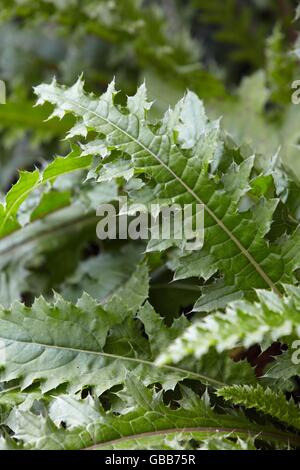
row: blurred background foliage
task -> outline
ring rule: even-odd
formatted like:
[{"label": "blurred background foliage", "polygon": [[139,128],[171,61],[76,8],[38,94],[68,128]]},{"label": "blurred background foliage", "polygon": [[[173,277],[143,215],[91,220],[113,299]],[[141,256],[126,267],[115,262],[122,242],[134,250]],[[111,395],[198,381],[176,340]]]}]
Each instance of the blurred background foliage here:
[{"label": "blurred background foliage", "polygon": [[8,103],[0,108],[1,143],[0,158],[0,190],[7,190],[16,177],[16,170],[40,165],[55,152],[66,152],[64,145],[60,140],[69,124],[54,122],[43,123],[47,110],[32,107],[33,99],[32,87],[43,81],[49,81],[55,74],[62,83],[70,84],[83,72],[89,88],[96,92],[102,92],[112,77],[116,77],[118,86],[128,93],[133,92],[138,84],[145,79],[156,103],[155,112],[160,113],[170,105],[174,104],[188,87],[201,97],[212,116],[223,116],[224,127],[240,142],[250,144],[256,152],[260,152],[270,159],[279,148],[282,158],[296,174],[300,177],[300,153],[297,147],[300,136],[297,123],[300,109],[291,104],[291,84],[300,74],[297,56],[291,52],[297,40],[297,22],[293,20],[296,2],[289,0],[86,0],[2,0],[0,14],[0,76],[7,84]]},{"label": "blurred background foliage", "polygon": [[[34,107],[33,86],[50,81],[54,74],[61,83],[71,85],[82,72],[88,89],[97,93],[102,93],[115,75],[118,88],[129,94],[134,92],[138,84],[146,80],[151,99],[155,100],[153,120],[177,102],[187,89],[194,90],[203,101],[210,118],[222,118],[221,123],[237,143],[246,147],[247,152],[260,153],[267,169],[277,154],[295,178],[300,180],[300,107],[291,102],[293,80],[300,79],[298,21],[295,17],[296,0],[35,0],[0,0],[0,77],[7,85],[7,104],[0,106],[0,195],[5,193],[17,179],[19,169],[41,168],[55,154],[66,155],[70,146],[63,140],[69,125],[68,119],[44,121],[49,114],[47,107]],[[66,207],[61,215],[54,215],[25,228],[21,232],[0,241],[0,302],[6,304],[19,297],[29,304],[33,296],[56,288],[72,299],[83,284],[88,292],[95,295],[95,282],[99,283],[99,272],[91,268],[90,263],[97,264],[101,256],[108,256],[107,266],[113,263],[123,265],[123,258],[112,260],[109,245],[103,255],[95,238],[95,208],[102,196],[85,184],[83,188],[77,175],[58,181],[56,186],[67,195],[71,207]],[[159,309],[167,315],[173,299],[175,307],[186,308],[197,298],[197,289],[187,292],[185,306],[176,300],[172,288],[163,297],[155,285],[150,293],[153,303],[165,297],[168,308],[160,304]],[[170,273],[158,271],[157,284],[168,286]],[[103,188],[104,200],[114,200],[113,188]],[[103,285],[104,296],[108,285],[113,283],[114,276],[108,273]],[[150,260],[151,268],[158,268],[163,262],[159,256]]]}]

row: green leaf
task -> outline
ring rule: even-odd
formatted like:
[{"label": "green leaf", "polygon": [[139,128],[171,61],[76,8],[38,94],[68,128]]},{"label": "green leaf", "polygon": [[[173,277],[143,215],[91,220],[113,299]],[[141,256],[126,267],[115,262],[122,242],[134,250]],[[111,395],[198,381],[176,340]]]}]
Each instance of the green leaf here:
[{"label": "green leaf", "polygon": [[[113,326],[121,323],[137,309],[147,296],[148,289],[147,268],[142,264],[125,285],[121,288],[102,306],[85,294],[78,300],[76,305],[67,302],[57,295],[54,304],[49,304],[42,298],[36,299],[32,307],[28,308],[19,303],[14,303],[10,311],[2,308],[0,312],[1,338],[4,355],[2,359],[3,370],[0,375],[0,381],[8,381],[17,378],[21,379],[22,388],[26,388],[37,380],[41,380],[41,387],[44,392],[64,383],[69,383],[69,388],[76,391],[87,385],[95,385],[99,390],[104,390],[116,383],[121,383],[126,374],[126,370],[140,365],[139,359],[133,354],[128,358],[104,352],[108,332]],[[134,290],[134,295],[128,296]],[[20,363],[20,354],[23,359]]]},{"label": "green leaf", "polygon": [[236,301],[227,306],[225,313],[214,313],[200,321],[196,321],[163,352],[156,361],[160,364],[171,362],[177,363],[187,356],[193,355],[198,359],[208,353],[211,347],[220,352],[231,349],[237,346],[243,346],[247,348],[256,343],[270,344],[275,341],[287,337],[296,339],[300,332],[299,322],[300,318],[300,288],[285,286],[288,296],[280,297],[269,291],[257,291],[259,302]]},{"label": "green leaf", "polygon": [[222,397],[226,400],[238,405],[242,405],[246,408],[253,408],[282,422],[289,426],[300,429],[300,420],[299,407],[291,400],[287,401],[285,395],[281,392],[275,392],[268,388],[264,388],[258,385],[255,387],[244,385],[246,386],[234,385],[235,386],[222,388],[217,391],[217,395]]},{"label": "green leaf", "polygon": [[[76,148],[66,157],[58,157],[46,167],[42,173],[37,170],[32,172],[22,171],[16,184],[12,186],[6,197],[5,204],[0,204],[0,239],[6,236],[21,227],[17,217],[18,211],[24,202],[33,191],[49,183],[53,183],[60,176],[76,171],[88,168],[91,163],[91,157],[87,156],[81,156],[78,148]],[[48,200],[48,206],[47,211],[50,213],[57,208],[57,204],[54,198],[54,204],[52,208],[51,201]],[[45,204],[44,207],[42,211],[45,211]]]},{"label": "green leaf", "polygon": [[[168,112],[161,125],[154,128],[148,120],[140,119],[138,115],[129,113],[128,108],[121,109],[114,104],[116,91],[113,82],[99,100],[83,91],[83,83],[80,78],[72,88],[67,88],[58,85],[55,80],[49,85],[41,85],[35,88],[39,105],[47,101],[55,105],[52,116],[62,117],[67,113],[73,113],[77,118],[77,124],[70,132],[72,136],[77,133],[84,134],[91,129],[105,137],[107,146],[130,155],[136,172],[145,172],[158,186],[158,196],[154,202],[165,201],[183,204],[203,204],[205,209],[205,241],[203,249],[196,254],[189,255],[185,252],[181,262],[190,265],[190,257],[198,256],[198,268],[192,272],[204,277],[208,276],[207,269],[202,270],[202,261],[210,267],[209,275],[218,271],[223,274],[226,285],[234,286],[235,291],[248,293],[254,288],[269,288],[278,293],[282,282],[293,282],[294,277],[293,273],[299,264],[298,255],[299,234],[296,230],[286,240],[278,239],[271,242],[265,238],[270,229],[278,201],[272,197],[253,198],[250,207],[246,211],[239,208],[241,195],[246,193],[255,181],[247,178],[253,171],[253,158],[239,165],[232,164],[229,168],[229,175],[224,179],[218,172],[219,161],[226,156],[228,151],[222,141],[217,123],[210,123],[202,116],[195,134],[194,114],[196,108],[198,115],[203,112],[198,98],[189,92],[174,112]],[[187,130],[183,133],[181,125]],[[186,150],[192,145],[192,150]]]},{"label": "green leaf", "polygon": [[[284,391],[292,392],[293,390],[297,388],[297,378],[300,374],[300,366],[299,368],[297,349],[294,352],[290,344],[290,348],[281,355],[275,358],[275,360],[267,369],[264,374],[263,378],[265,379],[266,383],[272,385],[272,388]],[[293,354],[296,353],[296,357],[294,359]]]},{"label": "green leaf", "polygon": [[151,304],[147,303],[138,311],[138,317],[144,325],[146,333],[150,341],[150,345],[152,353],[154,357],[162,350],[169,345],[169,343],[173,340],[188,326],[188,322],[186,318],[182,316],[174,320],[172,327],[167,327],[164,322],[164,319],[157,314]]},{"label": "green leaf", "polygon": [[[42,298],[36,299],[30,309],[19,303],[13,304],[10,310],[0,309],[1,338],[4,354],[2,361],[3,369],[0,373],[0,381],[20,379],[22,390],[36,381],[41,381],[41,389],[45,392],[65,383],[70,391],[77,391],[86,386],[93,386],[100,393],[124,381],[128,371],[133,371],[147,383],[153,383],[159,380],[167,388],[173,388],[179,380],[189,377],[195,380],[220,384],[216,380],[188,370],[166,366],[165,370],[157,367],[153,361],[147,341],[141,334],[141,325],[133,316],[148,296],[148,272],[146,266],[141,264],[126,283],[121,287],[103,304],[98,303],[85,293],[74,306],[57,295],[53,304],[47,302]],[[18,358],[22,355],[22,361]]]},{"label": "green leaf", "polygon": [[[105,412],[97,401],[93,401],[91,397],[81,400],[64,395],[53,399],[49,411],[49,417],[40,416],[14,409],[8,419],[6,424],[14,431],[13,438],[23,441],[25,448],[36,449],[68,450],[83,449],[115,450],[122,449],[160,449],[165,446],[166,439],[176,439],[202,441],[217,434],[221,437],[230,434],[232,438],[254,436],[260,434],[261,439],[271,440],[276,439],[288,442],[297,441],[297,436],[267,427],[260,427],[251,423],[241,414],[234,416],[218,414],[212,409],[204,398],[201,399],[191,392],[179,402],[180,407],[174,409],[164,404],[161,392],[157,393],[146,388],[136,379],[132,377],[126,381],[126,387],[120,396],[124,408],[120,414],[116,416],[112,411]],[[60,427],[63,422],[66,429]],[[125,402],[130,399],[130,406]]]},{"label": "green leaf", "polygon": [[204,441],[199,450],[208,450],[212,451],[217,450],[225,451],[227,450],[231,451],[236,450],[257,450],[254,444],[253,439],[247,439],[247,440],[239,438],[237,440],[233,440],[230,435],[221,437],[217,433],[216,436],[210,437]]},{"label": "green leaf", "polygon": [[137,263],[141,260],[142,254],[142,246],[140,250],[133,244],[128,243],[118,251],[113,251],[103,252],[96,256],[92,257],[80,262],[75,271],[71,276],[66,279],[61,289],[62,296],[68,300],[75,302],[78,298],[82,296],[83,292],[87,292],[90,296],[99,301],[103,301],[113,294],[114,291],[125,283],[135,270]]}]

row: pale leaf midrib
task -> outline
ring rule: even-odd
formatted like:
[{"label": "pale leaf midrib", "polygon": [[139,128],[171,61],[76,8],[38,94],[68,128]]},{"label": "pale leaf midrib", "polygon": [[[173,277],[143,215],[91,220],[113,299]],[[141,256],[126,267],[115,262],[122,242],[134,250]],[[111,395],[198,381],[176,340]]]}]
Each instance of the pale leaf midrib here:
[{"label": "pale leaf midrib", "polygon": [[[16,250],[20,247],[24,247],[25,244],[31,243],[37,240],[41,240],[45,238],[54,233],[66,230],[70,227],[75,227],[73,226],[91,222],[96,223],[98,219],[93,213],[88,213],[81,216],[78,216],[71,220],[66,223],[62,224],[52,227],[46,229],[42,231],[24,238],[24,240],[16,242],[16,243],[11,245],[9,248],[5,248],[4,250],[0,248],[0,257]],[[35,221],[31,223],[31,227],[35,223],[45,220],[49,217],[58,214],[63,210],[61,208],[57,210],[49,213],[45,217],[34,220]],[[22,228],[19,228],[14,231],[10,233],[6,236],[0,239],[0,245],[6,238],[11,237],[16,234],[22,230]],[[64,209],[68,208],[72,208],[71,204],[70,206],[65,207]],[[28,226],[24,227],[27,228]]]},{"label": "pale leaf midrib", "polygon": [[173,434],[186,434],[190,435],[194,433],[208,433],[221,435],[222,434],[228,435],[229,434],[242,435],[255,438],[280,440],[289,443],[293,442],[299,445],[300,441],[300,437],[295,435],[288,436],[290,435],[277,431],[265,431],[257,432],[245,428],[223,427],[209,427],[196,427],[176,428],[140,433],[115,439],[90,446],[82,450],[96,450],[107,447],[117,445],[123,442],[158,436],[161,436]]}]

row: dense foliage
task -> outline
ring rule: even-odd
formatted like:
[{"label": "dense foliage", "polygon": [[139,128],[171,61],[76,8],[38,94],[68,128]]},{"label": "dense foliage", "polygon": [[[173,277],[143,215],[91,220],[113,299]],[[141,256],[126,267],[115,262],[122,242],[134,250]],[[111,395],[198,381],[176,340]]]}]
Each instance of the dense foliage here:
[{"label": "dense foliage", "polygon": [[[299,127],[300,107],[292,102],[293,82],[300,79],[298,28],[299,9],[294,1],[221,1],[63,0],[1,0],[0,37],[4,46],[0,52],[0,73],[7,86],[7,103],[0,106],[1,139],[0,206],[0,449],[203,449],[220,450],[300,449],[299,379],[300,375],[300,177]],[[204,209],[204,246],[196,250],[187,250],[186,240],[98,240],[96,233],[98,205],[109,202],[116,207],[125,196],[130,203],[157,204],[202,205]]]}]

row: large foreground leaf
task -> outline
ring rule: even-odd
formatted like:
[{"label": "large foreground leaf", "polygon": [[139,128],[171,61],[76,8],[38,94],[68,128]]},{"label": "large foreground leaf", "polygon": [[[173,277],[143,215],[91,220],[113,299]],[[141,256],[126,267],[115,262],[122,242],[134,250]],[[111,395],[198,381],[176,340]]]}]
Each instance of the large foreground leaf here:
[{"label": "large foreground leaf", "polygon": [[[177,105],[174,111],[169,111],[160,125],[153,126],[145,114],[149,106],[144,85],[140,88],[135,96],[128,99],[128,106],[122,109],[114,104],[116,92],[113,82],[99,99],[83,91],[83,83],[80,78],[73,87],[67,88],[58,85],[55,80],[49,85],[41,85],[35,88],[39,105],[47,101],[55,105],[53,116],[61,117],[68,113],[74,114],[79,120],[68,136],[81,135],[86,136],[90,129],[99,133],[110,150],[116,149],[130,155],[135,172],[143,172],[150,176],[155,202],[171,202],[181,204],[202,204],[205,209],[205,241],[202,250],[186,256],[181,262],[194,269],[187,268],[184,277],[195,275],[206,279],[220,271],[227,286],[240,296],[256,288],[269,288],[278,293],[281,282],[291,282],[295,279],[293,274],[299,263],[299,232],[293,230],[287,238],[276,236],[270,241],[265,238],[270,229],[279,201],[276,197],[276,186],[272,176],[255,174],[253,157],[246,159],[222,140],[217,122],[210,123],[205,115],[202,104],[194,94],[190,93]],[[153,182],[157,185],[154,191]]]},{"label": "large foreground leaf", "polygon": [[162,394],[154,392],[146,388],[137,380],[131,377],[126,383],[126,389],[120,394],[119,413],[111,411],[105,413],[98,401],[93,401],[90,396],[87,400],[80,400],[63,395],[54,399],[50,406],[49,417],[43,417],[19,410],[14,408],[6,423],[14,432],[13,437],[23,442],[25,448],[34,449],[71,450],[80,449],[145,449],[160,449],[168,446],[168,440],[191,441],[201,442],[211,436],[220,441],[229,435],[233,439],[239,436],[245,438],[259,436],[261,440],[271,441],[277,440],[294,445],[299,440],[298,436],[270,427],[257,425],[248,421],[242,414],[230,415],[218,414],[211,408],[205,396],[201,399],[188,389],[182,389],[183,397],[178,403],[178,409],[173,409],[163,403]]}]

